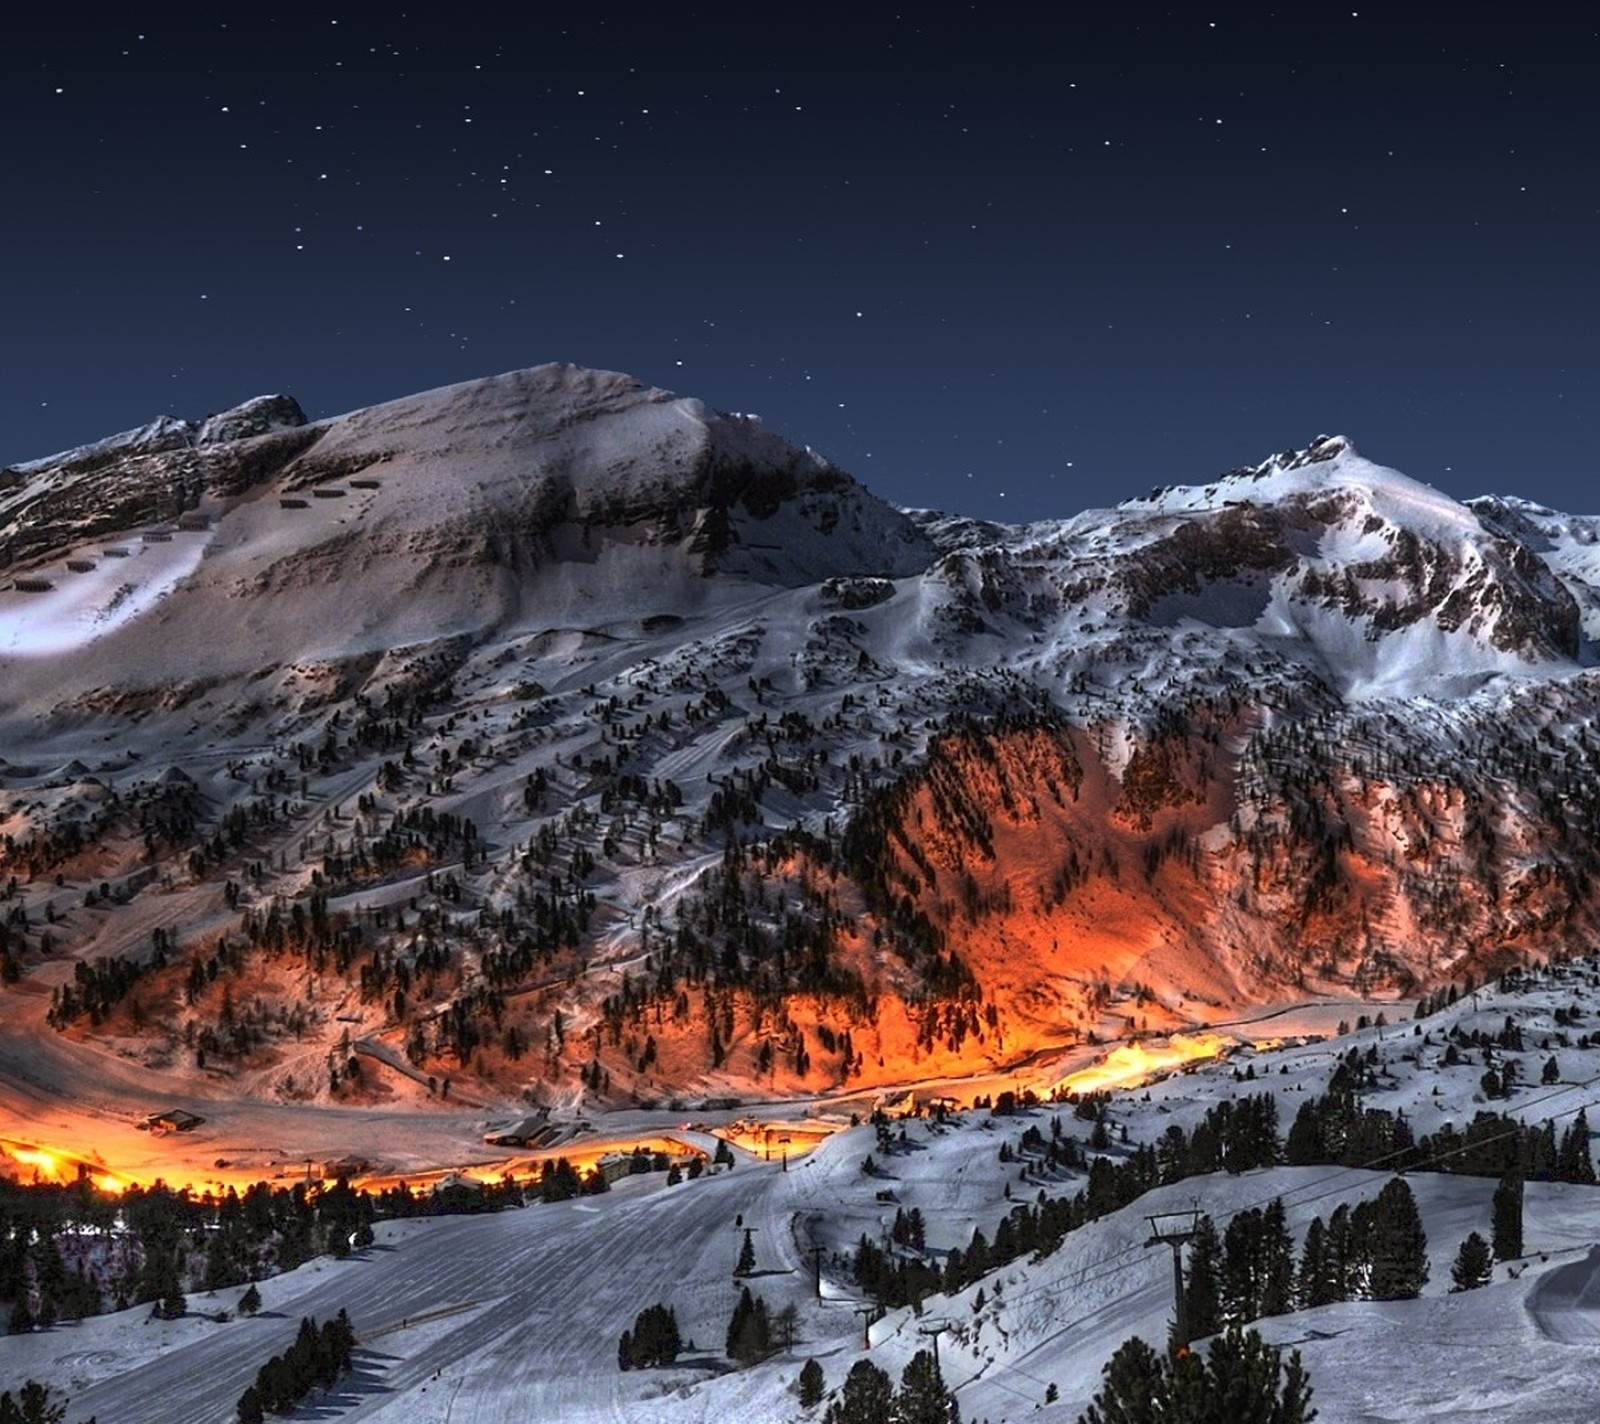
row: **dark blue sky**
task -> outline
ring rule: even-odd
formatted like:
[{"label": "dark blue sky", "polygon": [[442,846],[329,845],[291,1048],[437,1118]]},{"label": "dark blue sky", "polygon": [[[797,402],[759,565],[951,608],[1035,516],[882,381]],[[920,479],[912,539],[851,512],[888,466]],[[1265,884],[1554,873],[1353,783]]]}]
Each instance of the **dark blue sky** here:
[{"label": "dark blue sky", "polygon": [[264,391],[290,391],[314,417],[547,359],[607,367],[765,419],[769,427],[820,449],[889,499],[1011,519],[1058,515],[1219,472],[1328,431],[1349,434],[1366,454],[1463,496],[1495,489],[1593,512],[1600,153],[1597,26],[1537,20],[1402,24],[1347,6],[1216,7],[1029,20],[999,5],[935,20],[925,5],[793,9],[595,6],[571,13],[540,5],[504,28],[443,8],[378,22],[347,14],[84,23],[76,13],[9,35],[0,65],[7,199],[1,236],[0,463],[30,458],[168,413],[199,416]]}]

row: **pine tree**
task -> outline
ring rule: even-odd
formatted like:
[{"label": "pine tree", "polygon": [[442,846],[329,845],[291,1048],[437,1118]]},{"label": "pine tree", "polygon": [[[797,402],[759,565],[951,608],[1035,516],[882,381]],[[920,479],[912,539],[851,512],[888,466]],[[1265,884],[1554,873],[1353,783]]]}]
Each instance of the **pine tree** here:
[{"label": "pine tree", "polygon": [[956,1402],[946,1387],[934,1355],[927,1350],[919,1350],[908,1363],[902,1375],[900,1389],[895,1399],[892,1417],[894,1424],[959,1424],[960,1416]]},{"label": "pine tree", "polygon": [[1213,1338],[1203,1359],[1199,1352],[1182,1353],[1176,1359],[1158,1354],[1136,1336],[1125,1342],[1103,1369],[1103,1386],[1078,1424],[1174,1424],[1178,1421],[1217,1421],[1222,1424],[1309,1424],[1317,1415],[1310,1403],[1312,1391],[1297,1351],[1286,1362],[1254,1332],[1231,1328]]},{"label": "pine tree", "polygon": [[1260,1312],[1264,1317],[1288,1313],[1294,1306],[1294,1263],[1292,1239],[1288,1231],[1282,1197],[1273,1200],[1263,1215],[1258,1250],[1258,1274],[1260,1285]]},{"label": "pine tree", "polygon": [[771,1326],[768,1308],[764,1299],[753,1297],[748,1287],[745,1287],[731,1317],[726,1336],[726,1351],[729,1357],[741,1364],[748,1365],[761,1359],[771,1352]]},{"label": "pine tree", "polygon": [[241,1314],[252,1316],[261,1309],[262,1297],[256,1284],[252,1282],[240,1297],[237,1308]]},{"label": "pine tree", "polygon": [[1165,1408],[1171,1392],[1171,1364],[1139,1337],[1132,1337],[1121,1345],[1102,1369],[1103,1385],[1079,1420],[1079,1424],[1158,1424],[1165,1416]]},{"label": "pine tree", "polygon": [[674,1310],[658,1302],[646,1308],[637,1315],[632,1330],[623,1332],[618,1343],[618,1362],[621,1369],[669,1365],[675,1361],[682,1348],[681,1338]]},{"label": "pine tree", "polygon": [[739,1254],[733,1274],[737,1277],[749,1276],[755,1270],[755,1254],[753,1244],[753,1228],[745,1227]]},{"label": "pine tree", "polygon": [[1230,1324],[1244,1323],[1259,1317],[1261,1293],[1258,1269],[1259,1261],[1258,1244],[1261,1232],[1262,1213],[1257,1207],[1236,1214],[1229,1222],[1224,1235],[1224,1254],[1221,1284],[1221,1299],[1223,1319]]},{"label": "pine tree", "polygon": [[15,1401],[9,1391],[0,1394],[0,1424],[61,1424],[65,1417],[66,1403],[52,1403],[50,1397],[52,1390],[49,1386],[30,1379],[21,1386],[18,1397]]},{"label": "pine tree", "polygon": [[1492,1244],[1494,1256],[1502,1262],[1522,1256],[1524,1247],[1523,1230],[1523,1183],[1520,1175],[1515,1170],[1502,1178],[1494,1193],[1492,1208]]},{"label": "pine tree", "polygon": [[1590,1149],[1590,1134],[1585,1110],[1580,1107],[1571,1126],[1563,1136],[1558,1152],[1557,1173],[1559,1180],[1580,1184],[1595,1184],[1597,1180]]},{"label": "pine tree", "polygon": [[1375,1204],[1369,1253],[1371,1261],[1371,1296],[1377,1300],[1394,1300],[1416,1298],[1427,1278],[1426,1238],[1412,1192],[1403,1178],[1395,1177],[1382,1189]]},{"label": "pine tree", "polygon": [[858,1360],[852,1367],[842,1388],[839,1401],[830,1407],[825,1416],[825,1424],[885,1424],[891,1417],[893,1390],[889,1376],[869,1360]]},{"label": "pine tree", "polygon": [[1364,1291],[1365,1249],[1352,1212],[1347,1204],[1340,1203],[1329,1218],[1325,1256],[1329,1281],[1334,1291],[1333,1300],[1348,1300],[1360,1298]]},{"label": "pine tree", "polygon": [[1492,1276],[1493,1260],[1489,1244],[1476,1232],[1471,1232],[1462,1243],[1452,1267],[1452,1292],[1462,1292],[1488,1285]]},{"label": "pine tree", "polygon": [[1182,1418],[1227,1420],[1229,1424],[1306,1424],[1317,1412],[1310,1408],[1310,1387],[1296,1350],[1285,1366],[1276,1350],[1266,1344],[1257,1332],[1230,1330],[1213,1339],[1206,1356],[1210,1408],[1202,1413],[1177,1415]]},{"label": "pine tree", "polygon": [[1328,1161],[1326,1144],[1322,1130],[1317,1100],[1309,1099],[1302,1102],[1289,1132],[1285,1148],[1285,1162],[1292,1166],[1315,1165]]},{"label": "pine tree", "polygon": [[825,1378],[821,1365],[813,1358],[809,1358],[801,1369],[798,1381],[798,1398],[801,1405],[806,1408],[811,1408],[821,1401],[825,1386]]},{"label": "pine tree", "polygon": [[1333,1303],[1343,1298],[1337,1265],[1333,1259],[1327,1231],[1322,1219],[1318,1216],[1306,1230],[1297,1282],[1297,1302],[1301,1308],[1310,1308]]},{"label": "pine tree", "polygon": [[1214,1334],[1222,1328],[1220,1281],[1222,1265],[1222,1246],[1214,1223],[1209,1215],[1201,1215],[1190,1243],[1185,1299],[1190,1340],[1199,1339]]}]

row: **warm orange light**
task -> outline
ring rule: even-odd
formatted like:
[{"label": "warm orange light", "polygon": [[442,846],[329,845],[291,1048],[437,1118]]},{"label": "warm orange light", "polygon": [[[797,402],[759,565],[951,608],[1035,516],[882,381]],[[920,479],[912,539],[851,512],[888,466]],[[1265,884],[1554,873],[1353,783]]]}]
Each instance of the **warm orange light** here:
[{"label": "warm orange light", "polygon": [[87,1173],[91,1182],[99,1191],[119,1195],[133,1183],[131,1178],[109,1170],[99,1163],[87,1161],[69,1151],[49,1148],[33,1143],[23,1143],[12,1140],[0,1140],[0,1161],[8,1160],[25,1169],[31,1169],[33,1176],[39,1180],[67,1184],[77,1180],[81,1173]]},{"label": "warm orange light", "polygon": [[812,1121],[803,1122],[739,1120],[713,1130],[715,1135],[759,1157],[798,1159],[813,1150],[839,1129],[839,1125]]},{"label": "warm orange light", "polygon": [[1193,1062],[1218,1058],[1232,1046],[1232,1041],[1219,1034],[1204,1033],[1192,1035],[1173,1035],[1164,1042],[1131,1042],[1118,1045],[1098,1063],[1068,1075],[1055,1085],[1056,1090],[1078,1094],[1135,1087]]},{"label": "warm orange light", "polygon": [[17,1146],[10,1149],[8,1154],[21,1165],[32,1167],[39,1176],[55,1180],[64,1180],[61,1160],[56,1154],[41,1148],[30,1148]]}]

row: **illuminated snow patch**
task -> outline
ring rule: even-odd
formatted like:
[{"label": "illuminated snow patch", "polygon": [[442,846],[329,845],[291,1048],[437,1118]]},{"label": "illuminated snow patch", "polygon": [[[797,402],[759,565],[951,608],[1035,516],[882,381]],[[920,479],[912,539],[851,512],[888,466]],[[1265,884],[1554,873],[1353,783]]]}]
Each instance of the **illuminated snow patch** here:
[{"label": "illuminated snow patch", "polygon": [[50,570],[40,573],[54,585],[48,592],[32,593],[10,590],[0,594],[0,654],[23,656],[51,656],[76,650],[138,618],[189,575],[200,564],[205,540],[186,537],[179,543],[143,545],[134,558],[98,558],[92,571],[81,573]]},{"label": "illuminated snow patch", "polygon": [[1220,1034],[1203,1033],[1192,1035],[1174,1035],[1164,1043],[1131,1042],[1118,1045],[1098,1063],[1068,1075],[1054,1086],[1058,1091],[1079,1094],[1134,1087],[1194,1062],[1219,1058],[1233,1045],[1233,1041]]}]

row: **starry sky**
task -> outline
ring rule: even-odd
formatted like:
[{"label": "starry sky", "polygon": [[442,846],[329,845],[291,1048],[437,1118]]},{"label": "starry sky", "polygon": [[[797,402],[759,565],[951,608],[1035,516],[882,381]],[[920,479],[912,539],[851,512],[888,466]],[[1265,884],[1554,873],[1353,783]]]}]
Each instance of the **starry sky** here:
[{"label": "starry sky", "polygon": [[1011,520],[1056,516],[1218,473],[1336,431],[1374,458],[1463,497],[1492,490],[1592,513],[1600,283],[1600,22],[1561,21],[1545,6],[1426,24],[1347,5],[1112,7],[893,6],[524,5],[513,22],[439,5],[377,20],[339,10],[137,17],[92,24],[68,6],[9,30],[0,63],[5,215],[0,231],[0,464],[33,458],[171,413],[195,418],[268,390],[293,393],[313,418],[549,359],[626,371],[813,445],[889,500]]}]

